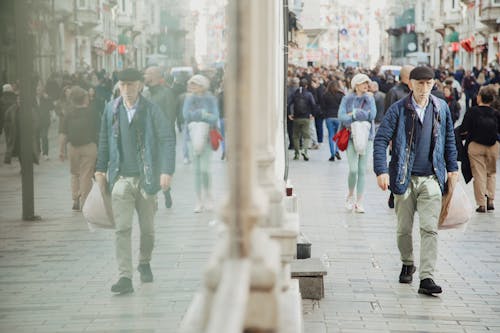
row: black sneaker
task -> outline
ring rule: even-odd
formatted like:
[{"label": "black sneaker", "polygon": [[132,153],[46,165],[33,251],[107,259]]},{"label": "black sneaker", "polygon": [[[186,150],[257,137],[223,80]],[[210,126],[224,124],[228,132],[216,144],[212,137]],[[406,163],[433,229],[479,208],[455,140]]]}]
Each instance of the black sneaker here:
[{"label": "black sneaker", "polygon": [[412,282],[412,276],[415,271],[416,271],[416,267],[413,265],[404,265],[403,263],[402,268],[399,278],[399,282],[408,284]]},{"label": "black sneaker", "polygon": [[476,212],[481,213],[485,213],[486,211],[486,207],[484,206],[479,206],[476,210]]},{"label": "black sneaker", "polygon": [[335,157],[339,160],[341,160],[342,159],[340,153],[338,152],[336,152]]},{"label": "black sneaker", "polygon": [[171,208],[172,206],[172,201],[170,188],[167,189],[167,190],[162,193],[164,193],[165,203],[165,207],[167,208]]},{"label": "black sneaker", "polygon": [[118,282],[114,284],[111,288],[111,292],[122,294],[131,293],[135,290],[133,288],[131,279],[125,277],[121,277]]},{"label": "black sneaker", "polygon": [[145,264],[139,264],[137,269],[140,273],[140,277],[142,282],[145,283],[149,283],[153,281],[153,275],[149,263]]},{"label": "black sneaker", "polygon": [[309,157],[308,157],[307,153],[304,152],[303,151],[302,156],[304,160],[305,161],[309,161]]},{"label": "black sneaker", "polygon": [[432,278],[427,278],[420,281],[420,286],[418,292],[418,293],[423,294],[429,295],[442,293],[442,289],[440,286],[436,285]]},{"label": "black sneaker", "polygon": [[394,196],[392,192],[391,192],[389,197],[388,200],[388,207],[392,209],[394,208]]},{"label": "black sneaker", "polygon": [[329,161],[334,162],[335,160],[335,156],[331,156],[329,159]]}]

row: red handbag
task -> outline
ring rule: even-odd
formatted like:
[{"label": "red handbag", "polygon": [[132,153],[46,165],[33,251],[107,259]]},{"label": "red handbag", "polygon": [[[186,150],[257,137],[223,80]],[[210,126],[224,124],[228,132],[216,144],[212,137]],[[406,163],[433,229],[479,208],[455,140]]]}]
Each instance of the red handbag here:
[{"label": "red handbag", "polygon": [[222,135],[220,133],[217,129],[218,128],[212,128],[211,130],[210,128],[209,135],[210,141],[212,148],[214,151],[218,150],[220,141],[224,140],[223,139]]},{"label": "red handbag", "polygon": [[350,133],[348,129],[346,128],[342,128],[341,130],[336,133],[333,137],[333,141],[335,141],[336,142],[338,147],[341,151],[345,151],[347,149]]}]

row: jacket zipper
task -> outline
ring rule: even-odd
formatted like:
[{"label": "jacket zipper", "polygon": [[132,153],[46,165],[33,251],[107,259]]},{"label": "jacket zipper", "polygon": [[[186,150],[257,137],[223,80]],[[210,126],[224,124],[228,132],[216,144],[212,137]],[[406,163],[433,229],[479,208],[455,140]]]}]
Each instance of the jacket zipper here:
[{"label": "jacket zipper", "polygon": [[410,136],[409,145],[407,145],[406,150],[406,158],[403,170],[404,172],[402,180],[401,179],[400,184],[404,184],[406,181],[408,166],[410,154],[411,144],[412,146],[414,132],[415,122],[415,113],[413,113],[412,116],[412,128]]}]

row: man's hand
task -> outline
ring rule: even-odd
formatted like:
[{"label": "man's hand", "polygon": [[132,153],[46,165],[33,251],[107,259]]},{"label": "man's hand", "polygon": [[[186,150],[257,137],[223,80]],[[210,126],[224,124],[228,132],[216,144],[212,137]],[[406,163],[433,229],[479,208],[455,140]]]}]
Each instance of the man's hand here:
[{"label": "man's hand", "polygon": [[292,115],[288,115],[289,120],[293,121],[294,120],[294,116]]},{"label": "man's hand", "polygon": [[453,178],[455,178],[459,176],[459,175],[458,171],[452,171],[454,172],[449,172],[447,173],[447,177],[448,179]]},{"label": "man's hand", "polygon": [[388,189],[389,185],[389,175],[386,173],[384,173],[377,176],[377,182],[379,187],[384,191],[385,191]]},{"label": "man's hand", "polygon": [[167,191],[170,186],[172,178],[172,176],[167,174],[161,174],[160,179],[160,185],[163,191]]}]

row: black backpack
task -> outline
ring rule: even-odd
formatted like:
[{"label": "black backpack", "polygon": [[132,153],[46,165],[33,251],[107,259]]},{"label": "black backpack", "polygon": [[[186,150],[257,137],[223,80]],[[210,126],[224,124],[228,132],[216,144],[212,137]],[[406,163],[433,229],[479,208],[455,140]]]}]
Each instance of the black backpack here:
[{"label": "black backpack", "polygon": [[475,109],[474,112],[478,112],[477,116],[474,123],[474,127],[482,133],[481,137],[484,142],[478,142],[478,143],[489,146],[495,144],[497,138],[498,126],[498,119],[496,113],[493,109],[489,108],[483,108],[479,109]]},{"label": "black backpack", "polygon": [[299,118],[305,118],[309,117],[310,112],[310,108],[308,99],[304,90],[302,93],[298,90],[297,90],[294,97],[293,110],[294,117]]}]

